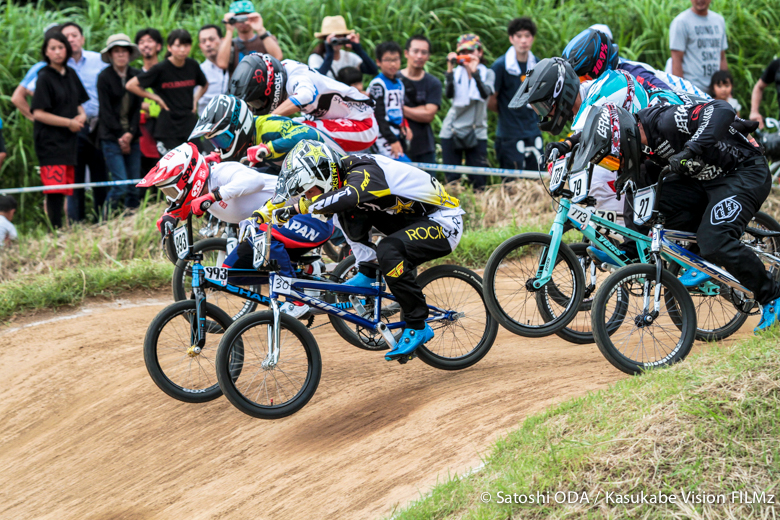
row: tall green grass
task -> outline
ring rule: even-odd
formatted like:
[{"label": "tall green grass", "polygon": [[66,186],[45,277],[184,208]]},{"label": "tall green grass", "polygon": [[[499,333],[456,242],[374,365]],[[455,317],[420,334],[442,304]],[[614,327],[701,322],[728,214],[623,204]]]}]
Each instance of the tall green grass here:
[{"label": "tall green grass", "polygon": [[[624,56],[662,67],[668,56],[668,29],[673,17],[690,6],[689,0],[517,0],[513,1],[491,0],[334,0],[312,1],[265,0],[256,4],[264,17],[266,27],[278,37],[286,57],[305,61],[317,41],[313,37],[325,15],[342,14],[350,27],[357,28],[370,54],[376,44],[389,39],[402,43],[411,35],[424,32],[435,43],[428,71],[443,79],[445,56],[461,32],[478,33],[486,46],[486,58],[490,63],[508,49],[506,30],[507,22],[518,15],[530,16],[538,23],[539,30],[533,50],[539,58],[559,55],[566,42],[581,30],[594,23],[605,23],[610,26]],[[229,2],[146,0],[128,2],[92,0],[64,4],[42,1],[24,4],[2,0],[0,7],[0,109],[9,156],[0,176],[0,187],[14,187],[40,184],[32,167],[37,163],[32,144],[32,124],[21,116],[10,103],[10,96],[27,69],[39,59],[43,28],[49,23],[75,20],[84,27],[88,49],[101,50],[109,34],[122,31],[132,36],[138,29],[148,26],[158,27],[164,34],[180,26],[195,33],[202,24],[219,22]],[[715,0],[710,7],[725,16],[729,41],[728,60],[735,79],[735,94],[747,112],[749,105],[750,89],[780,47],[777,30],[780,25],[780,0]],[[42,220],[40,194],[21,196],[20,220],[23,225]],[[777,107],[773,93],[766,96],[765,113],[775,114]],[[446,99],[433,125],[436,132],[450,104]],[[193,56],[202,59],[196,45]],[[495,116],[491,114],[491,129],[495,128]]]}]

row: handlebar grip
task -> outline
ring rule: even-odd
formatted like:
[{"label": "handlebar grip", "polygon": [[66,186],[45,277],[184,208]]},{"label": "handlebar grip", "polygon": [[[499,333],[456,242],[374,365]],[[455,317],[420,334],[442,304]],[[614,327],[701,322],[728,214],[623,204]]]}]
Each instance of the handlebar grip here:
[{"label": "handlebar grip", "polygon": [[557,160],[560,156],[560,151],[556,148],[551,151],[548,161],[549,162],[553,162]]},{"label": "handlebar grip", "polygon": [[200,205],[200,210],[204,212],[208,210],[211,207],[212,203],[211,201],[203,201]]}]

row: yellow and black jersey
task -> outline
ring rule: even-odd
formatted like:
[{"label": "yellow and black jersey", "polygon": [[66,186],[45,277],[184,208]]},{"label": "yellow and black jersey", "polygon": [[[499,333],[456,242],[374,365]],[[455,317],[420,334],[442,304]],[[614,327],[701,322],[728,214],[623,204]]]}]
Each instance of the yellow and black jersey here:
[{"label": "yellow and black jersey", "polygon": [[458,208],[460,204],[458,199],[449,195],[441,184],[427,173],[408,164],[390,159],[381,155],[357,154],[346,156],[342,158],[347,174],[342,187],[336,190],[315,198],[310,211],[319,214],[334,214],[355,209],[366,211],[385,212],[391,214],[428,215],[442,208]]}]

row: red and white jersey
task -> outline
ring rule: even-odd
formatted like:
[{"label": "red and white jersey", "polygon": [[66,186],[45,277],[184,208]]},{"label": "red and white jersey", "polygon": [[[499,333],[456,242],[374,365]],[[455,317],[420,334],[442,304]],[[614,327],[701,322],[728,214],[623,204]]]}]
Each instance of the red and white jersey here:
[{"label": "red and white jersey", "polygon": [[230,161],[213,165],[208,179],[208,190],[212,191],[218,187],[222,199],[211,206],[208,211],[217,218],[225,222],[237,224],[242,220],[251,217],[254,211],[264,206],[274,195],[277,177],[261,173],[237,162]]},{"label": "red and white jersey", "polygon": [[359,92],[356,88],[349,86],[323,75],[304,64],[291,60],[284,60],[282,63],[287,72],[287,80],[286,87],[288,98],[297,106],[307,119],[312,120],[349,119],[359,121],[374,117],[374,103],[369,97]]}]

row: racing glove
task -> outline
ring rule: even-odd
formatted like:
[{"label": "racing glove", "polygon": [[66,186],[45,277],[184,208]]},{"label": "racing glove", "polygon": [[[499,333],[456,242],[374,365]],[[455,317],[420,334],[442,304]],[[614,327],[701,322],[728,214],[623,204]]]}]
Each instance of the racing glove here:
[{"label": "racing glove", "polygon": [[669,164],[671,172],[673,173],[690,176],[694,176],[700,172],[704,166],[702,162],[694,157],[696,157],[693,151],[686,147],[680,152],[671,156],[669,159]]},{"label": "racing glove", "polygon": [[158,219],[157,223],[157,227],[161,234],[163,240],[170,234],[173,232],[178,222],[178,218],[174,217],[169,214],[165,213]]},{"label": "racing glove", "polygon": [[277,204],[273,204],[272,199],[267,201],[265,205],[252,213],[252,217],[255,217],[258,224],[266,223],[271,221],[273,211],[280,208],[284,207],[286,203],[284,202]]},{"label": "racing glove", "polygon": [[191,206],[191,210],[194,215],[199,217],[203,215],[210,207],[217,200],[214,193],[210,192],[206,194],[196,198],[192,200]]},{"label": "racing glove", "polygon": [[247,150],[247,157],[251,163],[255,163],[263,161],[264,158],[271,154],[268,146],[264,144],[260,144],[255,146],[249,147]]},{"label": "racing glove", "polygon": [[215,163],[219,164],[221,161],[221,154],[215,151],[210,153],[204,157],[204,161],[208,164],[209,163]]},{"label": "racing glove", "polygon": [[250,217],[250,218],[239,221],[238,242],[240,243],[253,235],[251,229],[256,229],[258,225],[256,217]]},{"label": "racing glove", "polygon": [[545,154],[544,159],[545,163],[550,161],[553,150],[558,150],[559,154],[559,158],[570,152],[572,148],[566,140],[565,140],[561,142],[556,142],[548,143],[545,147]]}]

